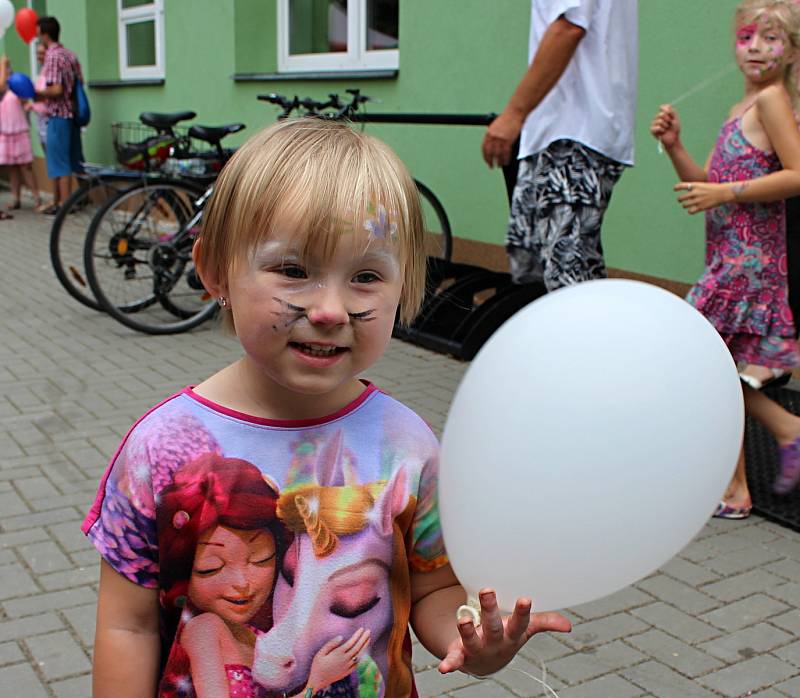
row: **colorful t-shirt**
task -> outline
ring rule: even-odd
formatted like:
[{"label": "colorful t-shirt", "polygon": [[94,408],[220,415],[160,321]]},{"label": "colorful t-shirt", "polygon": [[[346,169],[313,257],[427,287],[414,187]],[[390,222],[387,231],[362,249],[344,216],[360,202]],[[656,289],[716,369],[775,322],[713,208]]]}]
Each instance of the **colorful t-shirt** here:
[{"label": "colorful t-shirt", "polygon": [[338,413],[312,421],[280,421],[261,419],[226,409],[186,389],[150,410],[128,433],[105,474],[95,502],[82,527],[108,564],[134,583],[159,590],[164,661],[158,696],[195,696],[199,682],[227,681],[230,694],[266,697],[302,695],[373,697],[415,696],[408,631],[410,607],[409,571],[429,571],[446,563],[438,513],[437,489],[438,443],[430,429],[415,413],[368,383],[360,397]]},{"label": "colorful t-shirt", "polygon": [[49,117],[73,118],[73,93],[75,84],[78,79],[82,79],[82,74],[80,64],[74,53],[60,44],[54,43],[47,50],[42,68],[42,73],[48,86],[56,84],[62,85],[63,89],[62,93],[59,97],[46,100]]}]

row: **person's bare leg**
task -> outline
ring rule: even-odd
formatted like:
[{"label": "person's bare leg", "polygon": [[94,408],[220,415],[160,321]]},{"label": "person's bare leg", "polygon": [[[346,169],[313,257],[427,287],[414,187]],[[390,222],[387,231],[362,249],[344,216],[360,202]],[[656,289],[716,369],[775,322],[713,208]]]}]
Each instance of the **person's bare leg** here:
[{"label": "person's bare leg", "polygon": [[789,412],[779,404],[760,392],[744,384],[743,388],[746,412],[770,431],[781,446],[789,445],[800,437],[800,417]]},{"label": "person's bare leg", "polygon": [[723,497],[725,505],[732,508],[742,508],[751,506],[752,502],[746,478],[744,448],[741,447],[737,461],[736,469]]},{"label": "person's bare leg", "polygon": [[69,195],[70,191],[70,175],[65,177],[60,177],[55,180],[56,184],[56,194],[57,200],[53,202],[58,206],[65,202]]},{"label": "person's bare leg", "polygon": [[34,200],[34,206],[37,207],[41,204],[41,199],[38,185],[32,165],[29,163],[21,166],[21,172],[25,185],[31,190]]},{"label": "person's bare leg", "polygon": [[21,195],[21,188],[20,165],[10,165],[9,170],[10,184],[12,196],[12,202],[5,208],[10,209],[19,208]]}]

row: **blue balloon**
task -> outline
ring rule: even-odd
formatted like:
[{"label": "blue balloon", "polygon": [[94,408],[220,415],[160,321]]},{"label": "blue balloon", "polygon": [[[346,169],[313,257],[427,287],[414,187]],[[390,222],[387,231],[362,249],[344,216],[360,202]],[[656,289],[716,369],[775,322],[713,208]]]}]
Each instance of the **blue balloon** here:
[{"label": "blue balloon", "polygon": [[15,72],[8,77],[7,82],[8,88],[21,99],[33,99],[35,95],[34,85],[28,76],[23,73]]}]

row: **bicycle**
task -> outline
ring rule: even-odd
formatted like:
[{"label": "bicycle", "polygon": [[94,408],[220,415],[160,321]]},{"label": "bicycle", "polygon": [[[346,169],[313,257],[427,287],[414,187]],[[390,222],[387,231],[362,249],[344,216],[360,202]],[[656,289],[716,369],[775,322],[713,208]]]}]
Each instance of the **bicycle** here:
[{"label": "bicycle", "polygon": [[57,278],[66,291],[76,300],[91,309],[101,311],[102,307],[90,292],[83,261],[83,250],[87,231],[97,211],[104,202],[144,180],[153,180],[161,176],[160,170],[171,154],[186,152],[188,134],[180,134],[175,126],[180,122],[197,116],[192,110],[166,114],[147,112],[140,114],[140,123],[152,131],[135,135],[140,137],[133,141],[126,139],[123,124],[112,124],[114,144],[122,168],[84,163],[84,173],[77,175],[78,187],[60,207],[51,227],[49,245],[51,263]]},{"label": "bicycle", "polygon": [[[191,260],[192,246],[199,231],[204,207],[211,195],[218,168],[212,165],[212,171],[192,179],[159,178],[153,181],[144,181],[119,193],[101,206],[92,220],[85,238],[83,259],[88,283],[99,305],[120,323],[135,330],[150,334],[171,334],[187,331],[211,318],[217,310],[216,303],[204,289]],[[219,127],[191,126],[189,137],[211,144],[213,157],[205,160],[223,165],[234,151],[221,148],[222,139],[245,128],[238,123]]]},{"label": "bicycle", "polygon": [[[350,101],[344,103],[336,93],[329,93],[327,101],[318,101],[308,97],[301,99],[295,96],[291,99],[275,93],[271,93],[257,96],[258,100],[265,101],[281,107],[282,111],[278,116],[279,120],[287,118],[295,111],[300,112],[305,116],[312,116],[339,121],[367,121],[370,120],[361,106],[373,100],[356,89],[347,89],[346,92],[351,95]],[[451,226],[444,207],[432,190],[418,179],[413,179],[419,194],[426,227],[426,252],[428,257],[449,262],[452,256],[453,246]]]}]

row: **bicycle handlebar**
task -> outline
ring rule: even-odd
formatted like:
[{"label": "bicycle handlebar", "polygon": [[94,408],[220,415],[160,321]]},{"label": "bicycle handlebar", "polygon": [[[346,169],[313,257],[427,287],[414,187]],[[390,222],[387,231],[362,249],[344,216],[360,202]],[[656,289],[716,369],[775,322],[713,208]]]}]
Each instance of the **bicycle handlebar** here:
[{"label": "bicycle handlebar", "polygon": [[287,118],[292,112],[301,108],[305,110],[305,114],[333,120],[348,120],[361,123],[394,123],[444,125],[471,125],[484,126],[489,124],[497,117],[496,113],[478,114],[463,114],[387,113],[367,113],[360,110],[360,105],[373,100],[369,97],[361,94],[359,89],[347,88],[346,92],[351,95],[350,101],[344,104],[336,93],[330,93],[327,101],[322,102],[309,97],[301,99],[295,95],[291,100],[281,95],[273,93],[258,95],[257,99],[275,104],[283,109],[278,119]]}]

